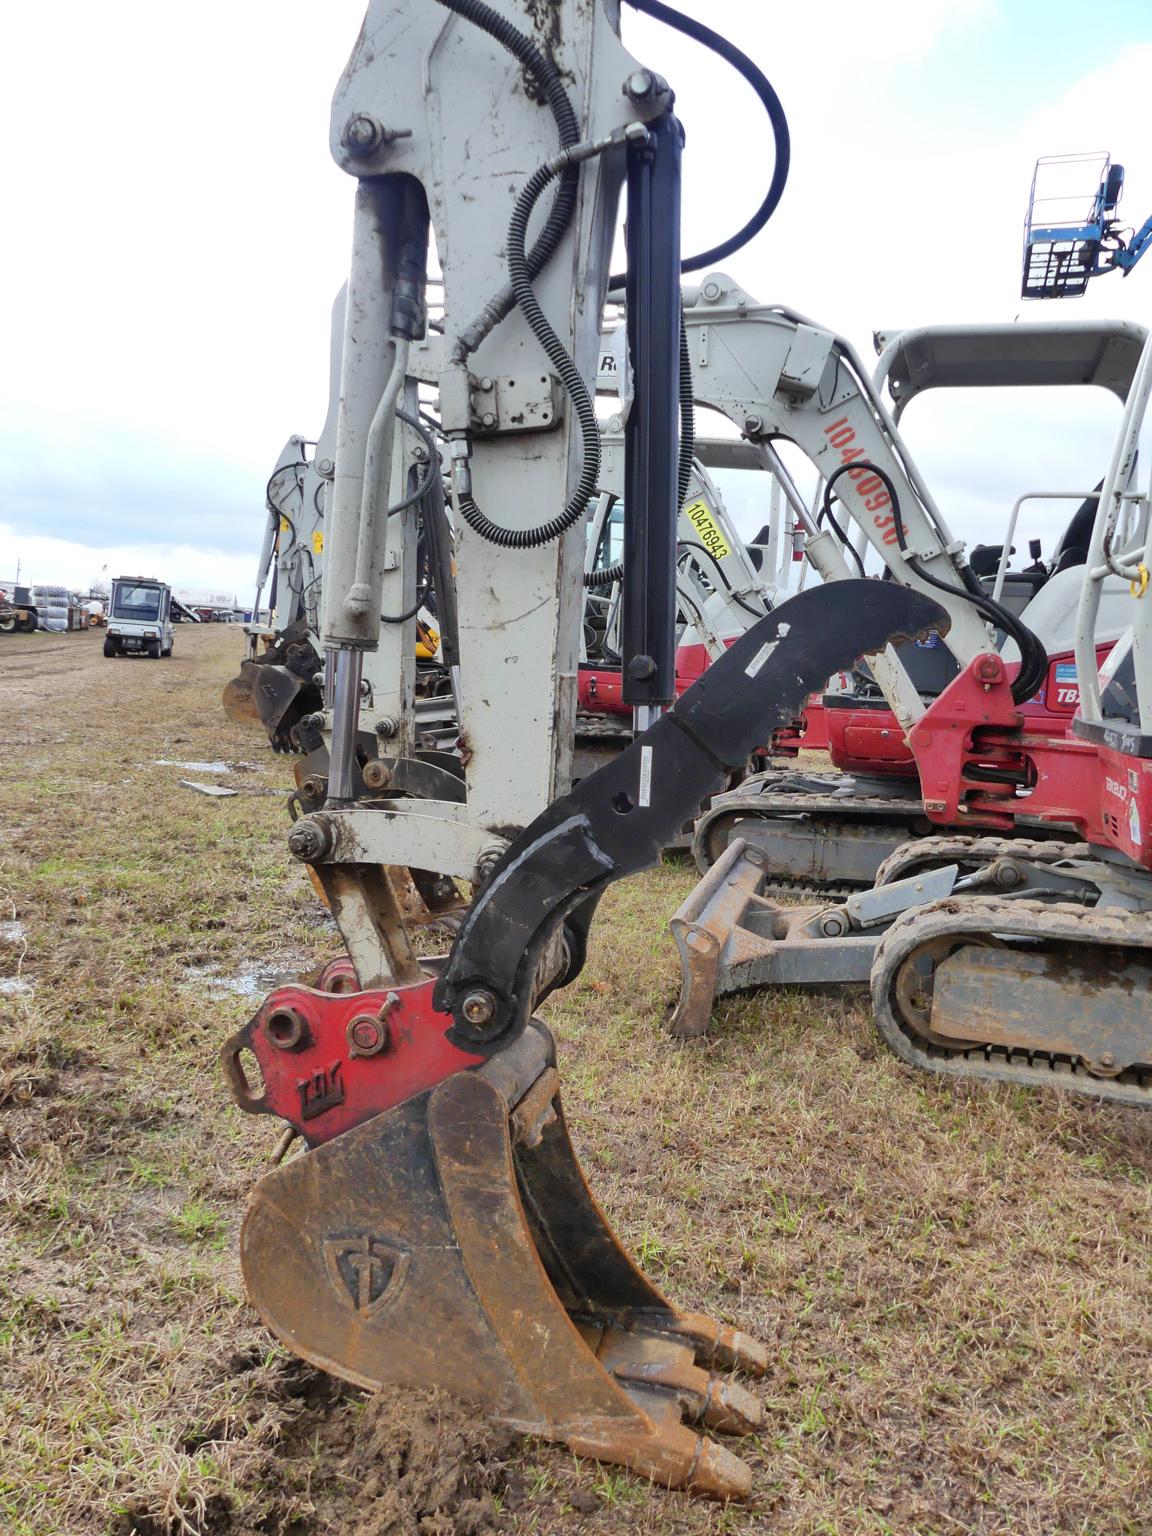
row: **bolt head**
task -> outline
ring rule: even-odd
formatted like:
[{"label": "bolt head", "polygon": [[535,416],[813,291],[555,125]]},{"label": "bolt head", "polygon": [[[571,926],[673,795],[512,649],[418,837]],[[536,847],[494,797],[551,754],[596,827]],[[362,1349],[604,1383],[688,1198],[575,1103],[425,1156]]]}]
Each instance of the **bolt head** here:
[{"label": "bolt head", "polygon": [[382,126],[372,115],[359,113],[349,118],[344,127],[341,137],[341,144],[353,158],[366,158],[375,153],[383,141],[385,133]]},{"label": "bolt head", "polygon": [[362,771],[365,784],[369,789],[378,790],[387,788],[390,783],[392,775],[390,767],[378,759],[366,763]]},{"label": "bolt head", "polygon": [[624,92],[632,101],[637,102],[645,100],[651,96],[656,88],[656,82],[654,77],[648,70],[639,70],[630,75],[625,83]]},{"label": "bolt head", "polygon": [[704,298],[711,302],[715,302],[721,297],[721,289],[719,284],[713,280],[710,280],[703,285],[702,291]]},{"label": "bolt head", "polygon": [[314,862],[320,859],[326,851],[327,840],[321,827],[308,820],[301,820],[292,829],[288,837],[288,846],[294,856],[304,862]]},{"label": "bolt head", "polygon": [[998,656],[988,655],[983,655],[976,661],[975,670],[977,678],[983,683],[992,683],[999,680],[1003,672],[1002,662]]},{"label": "bolt head", "polygon": [[744,418],[744,429],[747,434],[755,434],[761,431],[763,426],[763,422],[762,417],[757,414],[750,414]]},{"label": "bolt head", "polygon": [[335,467],[334,461],[330,458],[326,457],[320,459],[316,467],[319,474],[325,477],[331,476],[334,473]]},{"label": "bolt head", "polygon": [[371,1015],[364,1014],[353,1017],[346,1027],[346,1037],[352,1056],[369,1057],[381,1053],[389,1043],[389,1032],[387,1022]]},{"label": "bolt head", "polygon": [[465,997],[460,1010],[469,1023],[479,1026],[489,1023],[495,1014],[496,1001],[493,995],[485,989],[476,989]]},{"label": "bolt head", "polygon": [[484,412],[481,418],[481,424],[486,428],[493,428],[496,424],[496,416],[491,412]]},{"label": "bolt head", "polygon": [[847,930],[847,924],[842,914],[838,912],[828,912],[819,922],[820,931],[825,937],[832,938],[844,935]]}]

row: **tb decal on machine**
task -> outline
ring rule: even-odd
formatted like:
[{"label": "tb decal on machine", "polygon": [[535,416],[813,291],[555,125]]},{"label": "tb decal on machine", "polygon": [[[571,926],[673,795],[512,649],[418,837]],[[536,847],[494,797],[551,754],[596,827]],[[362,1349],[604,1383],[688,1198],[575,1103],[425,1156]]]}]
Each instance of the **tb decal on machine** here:
[{"label": "tb decal on machine", "polygon": [[1075,663],[1060,662],[1055,665],[1053,680],[1054,697],[1052,702],[1058,705],[1076,707],[1079,703],[1079,689]]}]

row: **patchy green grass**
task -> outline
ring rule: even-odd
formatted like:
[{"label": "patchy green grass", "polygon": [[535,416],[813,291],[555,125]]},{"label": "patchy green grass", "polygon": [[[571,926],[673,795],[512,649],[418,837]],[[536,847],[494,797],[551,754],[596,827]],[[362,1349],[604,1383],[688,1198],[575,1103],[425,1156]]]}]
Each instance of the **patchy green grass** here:
[{"label": "patchy green grass", "polygon": [[[677,977],[665,921],[692,883],[686,867],[669,865],[612,891],[603,902],[586,973],[549,1003],[569,1112],[591,1183],[635,1253],[677,1303],[718,1313],[770,1343],[766,1429],[741,1449],[756,1468],[755,1499],[744,1509],[698,1505],[550,1446],[480,1444],[442,1407],[422,1427],[484,1473],[463,1514],[426,1529],[556,1533],[804,1533],[945,1536],[958,1532],[1132,1536],[1147,1529],[1152,1492],[1152,1384],[1149,1374],[1152,1125],[1137,1113],[1000,1087],[957,1088],[910,1074],[880,1048],[861,1000],[783,992],[727,1001],[703,1042],[674,1042],[661,1026]],[[412,1467],[358,1399],[276,1350],[243,1300],[235,1244],[246,1192],[272,1153],[275,1127],[231,1110],[215,1067],[217,1047],[255,1005],[225,985],[311,966],[336,952],[336,938],[284,845],[290,765],[221,713],[218,693],[239,657],[235,631],[180,630],[173,662],[103,661],[99,635],[0,637],[4,793],[0,813],[0,983],[0,1059],[0,1423],[0,1528],[17,1536],[297,1536],[415,1530],[387,1510]],[[210,801],[178,785],[192,774],[156,761],[228,759],[236,798]]]}]

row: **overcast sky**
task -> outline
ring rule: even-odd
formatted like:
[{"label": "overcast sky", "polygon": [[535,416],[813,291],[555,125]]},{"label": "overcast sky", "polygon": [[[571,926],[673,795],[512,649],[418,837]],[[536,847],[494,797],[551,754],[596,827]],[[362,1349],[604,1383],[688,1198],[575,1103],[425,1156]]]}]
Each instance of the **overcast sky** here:
[{"label": "overcast sky", "polygon": [[[263,526],[263,485],[288,434],[315,435],[326,411],[329,305],[347,267],[353,184],[327,153],[329,101],[363,17],[363,0],[204,0],[192,9],[134,0],[14,6],[6,21],[7,80],[0,101],[6,233],[0,252],[5,344],[0,383],[0,574],[83,585],[103,567],[145,567],[181,585],[248,594]],[[1152,148],[1147,131],[1146,85],[1152,77],[1152,6],[1145,0],[1100,0],[1074,21],[1048,0],[835,0],[797,7],[755,0],[683,0],[682,7],[732,38],[761,63],[784,101],[793,137],[793,175],[770,228],[728,264],[732,275],[761,300],[787,303],[850,337],[870,360],[872,331],[924,323],[1106,315],[1152,323],[1152,255],[1129,279],[1100,278],[1086,298],[1049,307],[1019,301],[1020,230],[1036,155],[1108,148],[1129,170],[1122,212],[1137,226],[1152,210]],[[1111,396],[1063,390],[1035,399],[926,398],[909,408],[905,434],[954,530],[971,542],[992,537],[1020,491],[1096,482],[1118,414]],[[669,77],[687,130],[685,247],[713,243],[744,221],[771,170],[764,120],[749,90],[722,64],[625,7],[625,38],[634,53]],[[746,532],[762,521],[753,488],[728,480],[724,490]]]}]

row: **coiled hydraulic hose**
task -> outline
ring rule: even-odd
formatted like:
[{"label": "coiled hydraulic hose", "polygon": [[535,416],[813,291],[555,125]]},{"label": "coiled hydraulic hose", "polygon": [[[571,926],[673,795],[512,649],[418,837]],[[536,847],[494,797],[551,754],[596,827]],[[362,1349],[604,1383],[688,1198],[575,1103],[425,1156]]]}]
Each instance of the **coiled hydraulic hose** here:
[{"label": "coiled hydraulic hose", "polygon": [[[544,96],[556,122],[561,148],[572,146],[579,140],[578,121],[558,69],[525,34],[481,0],[437,0],[440,4],[488,33],[520,62]],[[554,254],[573,217],[577,198],[578,170],[574,165],[565,168],[558,183],[556,194],[542,230],[526,260],[531,278],[537,277]],[[463,361],[511,309],[515,298],[511,284],[489,300],[481,314],[461,333],[454,346],[454,361]]]},{"label": "coiled hydraulic hose", "polygon": [[609,587],[623,579],[625,567],[622,560],[602,569],[585,572],[583,576],[583,586],[587,589],[597,589]]},{"label": "coiled hydraulic hose", "polygon": [[[994,601],[982,591],[954,585],[931,575],[916,556],[908,556],[907,563],[919,578],[930,586],[951,596],[958,596],[969,602],[993,625],[1003,629],[1017,643],[1021,658],[1020,668],[1011,686],[1012,700],[1018,704],[1030,699],[1038,690],[1046,677],[1048,661],[1047,653],[1040,639],[1006,607]],[[840,477],[851,472],[868,471],[880,480],[891,501],[896,539],[902,553],[908,554],[907,541],[901,518],[898,494],[890,477],[881,467],[867,460],[859,460],[849,465],[842,465],[829,476],[824,490],[824,507],[829,510],[831,489]],[[837,528],[838,536],[845,542],[843,534]]]},{"label": "coiled hydraulic hose", "polygon": [[534,172],[518,197],[508,229],[507,262],[516,301],[528,325],[554,367],[570,399],[580,427],[582,443],[581,467],[578,482],[560,514],[535,528],[511,529],[492,522],[479,508],[469,491],[458,495],[460,514],[471,529],[498,547],[524,550],[540,547],[559,538],[583,516],[596,491],[601,459],[599,430],[592,399],[577,366],[546,318],[534,292],[525,249],[527,229],[535,204],[549,183],[569,161],[569,150],[563,150]]},{"label": "coiled hydraulic hose", "polygon": [[679,373],[679,398],[680,434],[678,468],[678,512],[682,511],[688,496],[693,466],[695,442],[694,384],[685,321],[681,310],[680,321]]},{"label": "coiled hydraulic hose", "polygon": [[[600,465],[599,434],[592,402],[580,373],[545,318],[531,284],[556,249],[574,212],[577,174],[575,164],[563,155],[579,139],[576,118],[558,71],[528,37],[480,0],[437,0],[441,4],[486,31],[518,59],[544,92],[556,121],[562,147],[561,154],[538,169],[520,195],[508,232],[508,264],[513,296],[560,377],[580,422],[583,449],[580,480],[560,515],[535,528],[512,530],[493,522],[480,509],[469,491],[457,495],[461,515],[471,529],[499,547],[525,549],[540,547],[562,536],[583,514],[595,489]],[[752,84],[768,113],[776,139],[776,161],[770,187],[755,215],[730,239],[681,263],[681,272],[691,272],[733,253],[760,231],[778,204],[789,172],[790,142],[782,105],[765,76],[751,60],[718,34],[655,0],[629,0],[633,5],[700,42],[726,59]],[[681,438],[678,471],[679,507],[686,502],[692,469],[695,431],[691,367],[686,331],[682,321],[680,344],[680,394]],[[511,307],[504,292],[489,303],[481,316],[463,333],[453,352],[459,361],[468,355]],[[531,212],[545,187],[558,173],[562,177],[543,231],[530,253],[525,254],[526,229]],[[594,584],[606,584],[607,571]]]}]

